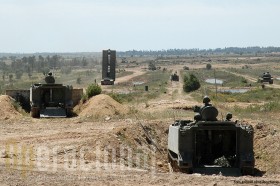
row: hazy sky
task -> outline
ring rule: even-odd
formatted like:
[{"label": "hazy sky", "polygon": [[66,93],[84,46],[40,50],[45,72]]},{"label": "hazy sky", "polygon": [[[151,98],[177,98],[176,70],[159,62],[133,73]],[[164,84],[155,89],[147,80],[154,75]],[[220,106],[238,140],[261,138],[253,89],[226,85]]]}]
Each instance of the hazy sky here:
[{"label": "hazy sky", "polygon": [[156,0],[0,0],[0,52],[17,52],[21,53],[32,52],[84,52],[99,51],[103,49],[130,50],[134,49],[149,50],[157,50],[173,48],[221,48],[233,46],[241,47],[250,46],[280,46],[280,1],[275,0]]}]

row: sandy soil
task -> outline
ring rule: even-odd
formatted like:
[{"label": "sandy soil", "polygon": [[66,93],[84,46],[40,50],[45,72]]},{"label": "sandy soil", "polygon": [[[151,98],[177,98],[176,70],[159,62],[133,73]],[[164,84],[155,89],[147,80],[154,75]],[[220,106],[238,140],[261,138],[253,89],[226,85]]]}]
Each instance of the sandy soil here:
[{"label": "sandy soil", "polygon": [[[152,121],[141,121],[145,127],[156,131],[152,137],[156,141],[161,153],[153,150],[153,145],[147,142],[143,131],[137,123],[137,120],[116,120],[100,122],[84,122],[81,118],[61,119],[37,119],[23,118],[19,120],[7,122],[5,127],[1,127],[0,147],[2,149],[0,161],[0,177],[1,185],[130,185],[134,184],[149,185],[250,185],[278,185],[280,182],[280,174],[266,174],[260,177],[245,176],[239,177],[216,175],[202,175],[197,173],[190,175],[179,173],[170,173],[168,169],[168,165],[165,158],[165,150],[167,135],[165,132],[168,126],[168,122]],[[116,155],[114,161],[104,155],[106,146],[115,149],[122,147],[125,149],[133,149],[133,157],[125,156],[124,157]],[[126,164],[130,161],[134,161],[135,153],[146,152],[142,155],[152,154],[155,157],[153,161],[137,166]],[[40,147],[44,148],[49,151],[49,155],[44,156],[44,160],[40,165],[40,158],[37,153]],[[97,158],[95,154],[98,146],[103,154]],[[83,157],[80,153],[82,147],[90,148],[89,152],[85,150]],[[16,145],[18,147],[16,152],[11,149]],[[30,149],[33,149],[34,154],[30,156]],[[78,162],[72,163],[73,159]],[[88,165],[88,169],[83,167]],[[7,147],[11,147],[9,151]]]},{"label": "sandy soil", "polygon": [[[280,185],[279,157],[278,153],[280,149],[278,142],[280,138],[279,133],[280,127],[274,128],[278,125],[270,125],[262,121],[258,116],[245,122],[252,123],[255,129],[255,149],[258,155],[268,157],[256,157],[256,164],[257,172],[256,176],[226,176],[218,174],[207,175],[195,173],[190,175],[182,173],[173,173],[169,168],[167,160],[167,132],[169,124],[173,121],[173,118],[161,120],[138,119],[132,115],[128,117],[108,117],[102,113],[98,119],[83,116],[61,119],[33,119],[28,116],[23,116],[18,113],[16,117],[6,117],[0,120],[0,179],[1,185],[136,185],[232,185]],[[149,102],[149,106],[139,105],[139,112],[153,112],[173,108],[190,108],[194,105],[200,104],[195,101],[188,95],[182,93],[182,81],[169,83],[168,92]],[[89,107],[87,114],[108,104],[102,101],[97,103],[100,107]],[[126,81],[145,72],[138,72],[138,68],[133,75],[120,79],[120,81]],[[6,114],[17,112],[12,106],[10,111]],[[7,105],[11,104],[9,99],[5,98]],[[278,117],[271,115],[270,117],[277,121]]]}]

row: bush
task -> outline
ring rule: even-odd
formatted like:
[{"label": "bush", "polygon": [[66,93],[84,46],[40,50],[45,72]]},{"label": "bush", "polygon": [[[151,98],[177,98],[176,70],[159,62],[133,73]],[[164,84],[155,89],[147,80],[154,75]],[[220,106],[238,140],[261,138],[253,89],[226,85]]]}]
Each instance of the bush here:
[{"label": "bush", "polygon": [[20,70],[15,72],[16,78],[17,79],[21,79],[22,75],[23,75],[23,71]]},{"label": "bush", "polygon": [[120,103],[124,102],[123,101],[123,99],[121,95],[120,94],[112,93],[107,94],[116,101]]},{"label": "bush", "polygon": [[189,76],[185,75],[184,78],[184,83],[183,88],[185,92],[189,92],[194,91],[200,88],[200,83],[198,79],[194,74],[190,74]]},{"label": "bush", "polygon": [[86,90],[86,94],[87,98],[90,98],[101,93],[102,91],[101,87],[97,84],[90,84]]},{"label": "bush", "polygon": [[185,66],[182,68],[185,70],[189,70],[189,67]]},{"label": "bush", "polygon": [[154,62],[150,62],[148,66],[148,69],[153,71],[157,69]]},{"label": "bush", "polygon": [[245,84],[249,82],[243,77],[242,76],[241,82]]},{"label": "bush", "polygon": [[86,94],[83,94],[81,98],[82,103],[85,103],[87,100],[88,99]]},{"label": "bush", "polygon": [[209,70],[213,67],[212,66],[209,62],[207,65],[206,63],[206,69]]},{"label": "bush", "polygon": [[81,84],[81,77],[78,77],[76,80],[77,85],[78,84]]}]

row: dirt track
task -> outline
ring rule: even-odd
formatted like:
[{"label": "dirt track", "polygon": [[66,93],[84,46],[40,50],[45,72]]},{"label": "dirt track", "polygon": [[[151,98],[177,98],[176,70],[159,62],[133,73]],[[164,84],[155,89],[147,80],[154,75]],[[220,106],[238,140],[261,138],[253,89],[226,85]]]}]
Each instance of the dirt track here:
[{"label": "dirt track", "polygon": [[[238,73],[232,72],[226,70],[222,70],[225,72],[230,73],[237,76],[243,77],[249,81],[252,82],[256,83],[258,80],[257,78],[254,78],[250,76]],[[278,88],[279,90],[280,86],[280,85],[274,84],[266,84],[267,87],[276,88]]]},{"label": "dirt track", "polygon": [[[135,184],[148,185],[257,185],[276,185],[280,184],[280,175],[266,175],[262,177],[256,177],[246,176],[238,177],[214,175],[207,175],[195,174],[189,175],[181,173],[169,173],[167,168],[167,163],[164,156],[157,152],[153,153],[148,149],[153,149],[152,145],[148,144],[144,138],[142,129],[137,125],[137,121],[128,119],[122,120],[112,120],[104,122],[84,122],[80,118],[64,119],[43,119],[39,120],[35,119],[24,118],[18,121],[11,121],[6,123],[5,126],[1,122],[1,128],[0,147],[6,151],[2,153],[0,160],[0,177],[1,185],[131,185]],[[128,158],[120,159],[117,158],[115,163],[111,161],[105,163],[106,157],[102,155],[98,158],[94,156],[94,152],[99,145],[101,151],[106,147],[117,148],[120,144],[127,148],[127,143],[139,151],[146,151],[151,153],[155,158],[152,162],[148,162],[143,166],[136,167],[132,166],[124,166],[127,162]],[[164,154],[167,136],[164,133],[168,126],[168,122],[164,123],[157,121],[142,121],[147,128],[152,128],[158,133],[155,135],[150,135],[155,139],[158,137],[163,139],[156,142]],[[37,153],[31,158],[29,163],[22,163],[23,154],[20,147],[27,147],[27,155],[31,146],[38,153],[38,147],[45,147],[50,153],[40,167],[38,164],[39,158]],[[14,141],[19,148],[17,153],[11,150],[12,154],[7,155],[7,144],[14,145]],[[86,152],[82,159],[79,153],[82,147],[89,147],[92,151]],[[75,157],[78,163],[73,166],[71,157]],[[124,135],[128,143],[121,140]],[[81,160],[85,160],[85,164],[80,163]],[[57,148],[57,152],[52,150]],[[83,168],[88,165],[88,169]]]},{"label": "dirt track", "polygon": [[[181,173],[170,173],[168,167],[166,156],[167,136],[167,129],[173,118],[162,120],[138,120],[132,116],[129,118],[108,117],[104,115],[98,118],[78,117],[63,119],[32,119],[28,116],[23,116],[6,120],[0,120],[0,127],[1,132],[0,141],[0,177],[1,185],[135,185],[133,184],[142,185],[280,185],[280,175],[276,172],[278,174],[266,174],[258,173],[256,177],[248,176],[237,177],[217,175],[207,175],[195,174],[189,175]],[[151,112],[168,108],[175,107],[188,106],[198,104],[188,95],[181,96],[182,82],[173,82],[169,84],[168,93],[161,96],[154,100],[150,101],[148,108],[139,106],[139,109],[144,112]],[[276,139],[279,135],[271,135],[272,128],[268,126],[256,131],[256,135],[258,139],[257,145],[262,145],[262,140],[267,141],[268,145],[272,145],[270,141]],[[150,136],[156,143],[160,151],[157,151],[149,140],[140,126],[139,121],[144,127]],[[266,162],[257,162],[261,172],[266,166]],[[134,72],[134,75],[123,79],[129,79],[139,74]]]},{"label": "dirt track", "polygon": [[130,69],[128,70],[133,72],[133,74],[127,76],[121,77],[116,79],[115,83],[117,84],[118,83],[127,82],[129,81],[134,77],[142,75],[146,72],[140,69],[142,68],[133,68],[135,69]]}]

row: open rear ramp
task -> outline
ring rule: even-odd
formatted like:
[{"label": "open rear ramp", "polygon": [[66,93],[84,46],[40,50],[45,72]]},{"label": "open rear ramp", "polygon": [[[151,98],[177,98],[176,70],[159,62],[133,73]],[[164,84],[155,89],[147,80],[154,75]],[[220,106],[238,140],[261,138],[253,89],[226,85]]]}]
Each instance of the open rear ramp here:
[{"label": "open rear ramp", "polygon": [[240,176],[242,176],[241,172],[239,168],[227,168],[211,166],[204,166],[206,167],[195,168],[193,169],[193,173],[198,173],[206,175],[214,175],[214,174],[216,175],[231,176],[235,177]]},{"label": "open rear ramp", "polygon": [[42,109],[40,112],[40,117],[45,118],[55,117],[57,118],[61,117],[62,118],[67,117],[66,112],[66,110],[62,108],[52,107],[47,107],[49,108]]}]

